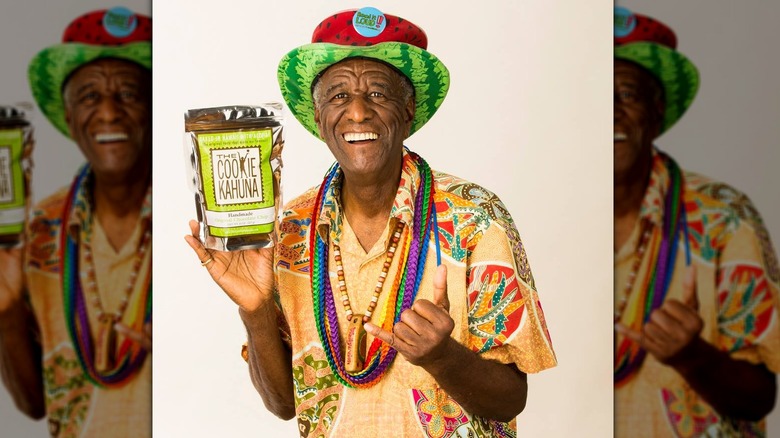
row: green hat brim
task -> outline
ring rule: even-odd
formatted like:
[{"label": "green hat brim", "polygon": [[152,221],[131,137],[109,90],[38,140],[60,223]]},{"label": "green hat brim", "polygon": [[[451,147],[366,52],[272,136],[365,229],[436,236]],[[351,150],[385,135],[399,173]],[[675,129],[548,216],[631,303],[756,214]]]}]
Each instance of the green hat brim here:
[{"label": "green hat brim", "polygon": [[651,73],[660,83],[664,90],[664,117],[661,132],[664,132],[674,125],[691,105],[698,90],[699,84],[699,75],[698,70],[690,60],[679,52],[666,46],[649,42],[635,42],[614,47],[614,58],[629,61],[639,65]]},{"label": "green hat brim", "polygon": [[65,117],[65,110],[62,92],[63,83],[70,74],[83,65],[101,58],[115,58],[134,62],[147,69],[151,69],[152,57],[152,50],[150,41],[129,43],[119,46],[102,46],[77,43],[65,43],[49,47],[41,51],[31,60],[28,70],[28,77],[32,93],[41,111],[58,130],[70,139],[70,134]]},{"label": "green hat brim", "polygon": [[409,44],[394,42],[385,42],[370,46],[346,46],[328,43],[312,43],[294,49],[281,59],[278,69],[278,80],[282,95],[292,113],[305,128],[317,137],[322,139],[314,119],[314,106],[311,89],[312,82],[319,74],[329,67],[347,58],[360,57],[379,60],[393,66],[411,80],[415,90],[415,114],[410,131],[410,135],[419,130],[433,115],[441,105],[446,96],[450,81],[449,71],[441,61],[429,52]]}]

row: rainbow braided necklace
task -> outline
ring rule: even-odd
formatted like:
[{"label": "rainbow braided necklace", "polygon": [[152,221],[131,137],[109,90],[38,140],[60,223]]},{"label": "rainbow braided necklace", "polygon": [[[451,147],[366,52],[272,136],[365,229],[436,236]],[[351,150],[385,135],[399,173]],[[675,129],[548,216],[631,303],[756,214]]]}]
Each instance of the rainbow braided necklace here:
[{"label": "rainbow braided necklace", "polygon": [[[680,234],[683,234],[685,247],[686,265],[690,265],[690,247],[683,193],[684,180],[680,168],[672,158],[662,152],[658,152],[670,176],[670,184],[664,200],[664,218],[661,238],[652,238],[650,245],[650,257],[651,263],[639,292],[643,295],[638,302],[644,303],[641,309],[634,309],[625,325],[636,331],[640,331],[650,318],[651,313],[663,303],[670,285],[675,263]],[[646,356],[646,351],[635,342],[624,336],[617,339],[615,349],[614,386],[619,386],[625,383],[637,372]]]},{"label": "rainbow braided necklace", "polygon": [[[345,358],[341,350],[339,325],[333,292],[329,276],[329,242],[321,239],[316,231],[316,220],[320,217],[324,193],[328,192],[340,167],[336,162],[326,174],[314,204],[309,246],[312,252],[310,259],[310,273],[314,312],[319,338],[322,344],[330,367],[336,377],[343,385],[354,388],[367,388],[377,383],[384,375],[396,356],[397,351],[378,338],[374,339],[367,353],[362,369],[353,373],[345,369]],[[376,325],[387,331],[392,331],[394,324],[398,322],[403,311],[410,308],[418,291],[424,268],[430,235],[436,225],[435,215],[433,177],[430,167],[419,155],[407,150],[407,152],[416,164],[420,175],[420,181],[416,193],[413,226],[403,244],[398,246],[401,251],[401,262],[393,286],[381,312],[380,322]]]},{"label": "rainbow braided necklace", "polygon": [[[94,384],[100,387],[117,388],[128,382],[142,366],[148,352],[137,343],[126,338],[119,347],[116,354],[116,359],[107,370],[96,364],[98,361],[87,311],[85,294],[80,280],[79,257],[79,242],[67,231],[67,224],[73,206],[77,201],[79,190],[88,174],[90,167],[85,165],[71,186],[63,214],[60,235],[60,271],[62,275],[62,286],[66,325],[80,364],[87,378]],[[129,308],[131,322],[130,329],[142,332],[144,324],[151,321],[151,299],[152,295],[151,272],[149,269],[146,280],[147,287],[134,305]]]}]

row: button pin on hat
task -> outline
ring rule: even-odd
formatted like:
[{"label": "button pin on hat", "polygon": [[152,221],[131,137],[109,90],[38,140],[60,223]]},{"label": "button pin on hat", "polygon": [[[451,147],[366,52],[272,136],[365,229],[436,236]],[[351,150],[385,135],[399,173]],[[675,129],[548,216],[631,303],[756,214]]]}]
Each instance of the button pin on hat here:
[{"label": "button pin on hat", "polygon": [[365,7],[356,11],[353,16],[352,21],[353,26],[356,32],[365,37],[374,37],[380,34],[384,31],[387,22],[383,13],[377,9],[372,7]]}]

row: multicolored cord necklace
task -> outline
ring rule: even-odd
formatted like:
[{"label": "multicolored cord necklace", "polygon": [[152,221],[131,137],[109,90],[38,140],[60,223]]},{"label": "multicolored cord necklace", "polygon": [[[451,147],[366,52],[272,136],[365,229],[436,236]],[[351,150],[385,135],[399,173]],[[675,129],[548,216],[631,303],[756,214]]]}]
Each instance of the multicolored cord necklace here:
[{"label": "multicolored cord necklace", "polygon": [[405,225],[402,221],[398,221],[390,241],[390,246],[386,252],[383,266],[378,278],[372,297],[364,314],[354,314],[349,299],[341,256],[341,248],[334,243],[334,259],[336,263],[338,283],[346,318],[349,324],[345,342],[345,368],[348,373],[356,373],[362,370],[366,351],[366,335],[364,324],[370,321],[378,301],[389,269],[391,265]]},{"label": "multicolored cord necklace", "polygon": [[[315,318],[319,337],[325,351],[329,366],[341,383],[349,387],[364,388],[372,386],[380,380],[395,358],[397,351],[376,337],[368,349],[361,368],[355,362],[347,368],[345,357],[341,350],[339,326],[334,297],[329,276],[328,262],[329,258],[329,242],[320,238],[316,230],[316,219],[320,217],[323,204],[323,196],[328,192],[340,168],[336,162],[328,172],[324,179],[314,205],[309,245],[311,251],[310,272]],[[399,268],[380,315],[378,327],[390,332],[403,311],[411,307],[418,291],[424,268],[431,233],[437,233],[437,229],[434,201],[433,175],[429,166],[419,155],[407,150],[410,157],[416,164],[420,177],[419,185],[416,189],[413,223],[410,232],[398,234],[401,245]],[[355,331],[347,341],[353,346],[347,348],[348,354],[359,350],[359,331]],[[362,315],[347,320],[361,329],[365,319]],[[439,260],[438,243],[437,238],[437,260]]]},{"label": "multicolored cord necklace", "polygon": [[[130,277],[117,312],[106,313],[99,298],[90,245],[85,245],[86,276],[92,303],[97,309],[96,315],[99,322],[97,342],[93,341],[93,337],[87,310],[87,300],[80,277],[79,254],[79,239],[73,237],[67,228],[72,209],[79,200],[79,193],[89,173],[90,167],[85,165],[71,186],[63,214],[60,235],[60,267],[66,324],[81,366],[90,381],[99,387],[118,387],[126,384],[140,368],[148,352],[136,342],[126,338],[117,349],[114,324],[120,320],[128,306],[128,299],[134,289],[138,272],[151,243],[151,232],[147,231],[142,238],[137,251]],[[145,323],[151,321],[151,269],[146,276],[147,286],[139,298],[130,308],[130,329],[142,332]]]},{"label": "multicolored cord necklace", "polygon": [[[642,234],[641,240],[651,239],[647,242],[651,263],[645,275],[644,280],[637,290],[641,295],[637,300],[643,306],[630,309],[624,324],[633,330],[639,332],[650,317],[651,313],[663,303],[670,285],[675,263],[680,234],[683,235],[686,259],[686,265],[690,265],[690,247],[683,193],[684,182],[681,170],[675,161],[662,152],[657,151],[668,172],[670,180],[669,187],[664,200],[664,213],[662,233],[660,237],[656,234],[652,235]],[[614,380],[615,386],[620,386],[638,371],[646,355],[646,351],[635,342],[622,335],[616,338]],[[615,317],[618,321],[623,315],[626,303],[622,303]],[[640,243],[641,251],[644,251],[644,243]],[[626,300],[631,290],[626,292]],[[634,279],[628,278],[632,285]]]}]

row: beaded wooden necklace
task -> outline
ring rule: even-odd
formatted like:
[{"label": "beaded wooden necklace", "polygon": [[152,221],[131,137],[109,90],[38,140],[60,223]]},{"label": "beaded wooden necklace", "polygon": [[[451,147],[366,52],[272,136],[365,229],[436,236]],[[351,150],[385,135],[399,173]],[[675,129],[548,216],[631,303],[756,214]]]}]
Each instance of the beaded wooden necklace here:
[{"label": "beaded wooden necklace", "polygon": [[[345,370],[349,373],[356,373],[362,370],[366,351],[366,335],[364,324],[370,321],[377,304],[389,269],[391,265],[405,225],[399,220],[390,239],[390,246],[386,252],[385,259],[370,301],[364,314],[354,314],[350,302],[341,257],[340,247],[334,243],[334,259],[336,263],[338,283],[343,305],[345,309],[345,315],[349,325],[346,337],[345,351]],[[397,284],[394,289],[397,290]]]},{"label": "beaded wooden necklace", "polygon": [[[347,370],[344,356],[341,350],[339,324],[328,270],[329,250],[328,241],[321,239],[316,231],[316,221],[321,213],[323,197],[328,191],[339,168],[337,162],[330,169],[324,179],[314,204],[309,246],[311,252],[310,271],[314,312],[318,334],[331,369],[338,380],[345,386],[367,388],[377,383],[385,373],[398,352],[376,337],[368,349],[363,366],[356,371]],[[432,169],[419,155],[406,150],[419,169],[420,180],[416,195],[412,228],[401,245],[399,268],[380,315],[378,326],[387,331],[392,331],[393,325],[400,320],[401,313],[410,307],[418,291],[424,268],[430,236],[436,226]],[[362,328],[363,316],[351,319]],[[352,349],[358,347],[353,340]]]},{"label": "beaded wooden necklace", "polygon": [[[651,313],[663,303],[670,285],[675,263],[680,234],[683,233],[686,259],[686,265],[690,265],[690,248],[685,207],[683,197],[683,188],[684,182],[681,170],[674,160],[666,154],[658,151],[663,163],[668,171],[670,182],[664,201],[664,214],[661,238],[653,238],[648,234],[642,233],[640,246],[643,253],[646,242],[650,252],[649,255],[651,263],[637,292],[641,294],[637,301],[643,306],[630,309],[624,324],[633,330],[640,331],[650,318]],[[619,334],[615,339],[614,386],[625,384],[638,371],[647,353],[636,342]],[[637,272],[631,272],[629,276],[629,285],[626,291],[625,301],[621,301],[614,320],[619,321],[622,317]],[[641,263],[641,254],[631,270],[638,270]]]},{"label": "beaded wooden necklace", "polygon": [[[119,387],[128,382],[141,367],[148,352],[136,342],[126,338],[116,351],[114,325],[121,317],[127,307],[127,299],[132,292],[140,265],[151,242],[151,235],[148,231],[142,239],[119,311],[108,315],[99,303],[94,276],[94,269],[89,259],[87,268],[93,304],[98,307],[98,316],[100,328],[97,337],[97,349],[94,341],[87,311],[87,302],[80,277],[79,258],[79,241],[73,237],[67,228],[68,219],[79,195],[79,191],[89,173],[90,167],[85,165],[71,186],[63,214],[60,235],[60,271],[62,275],[63,298],[66,324],[81,366],[90,381],[99,387]],[[132,321],[129,325],[132,330],[142,331],[145,323],[151,321],[151,268],[147,274],[146,282],[147,286],[137,301],[129,308]]]}]

